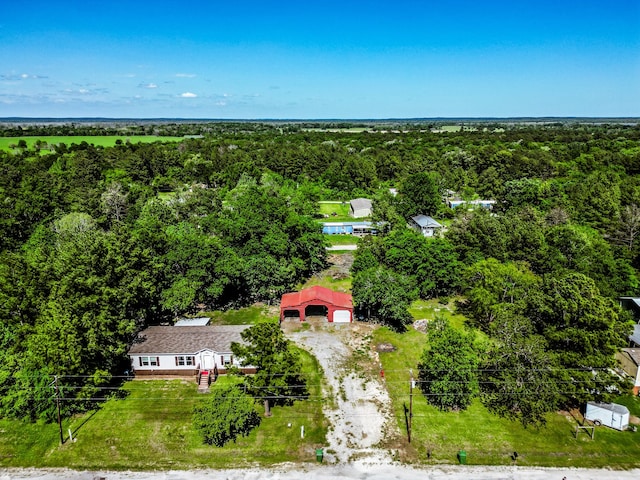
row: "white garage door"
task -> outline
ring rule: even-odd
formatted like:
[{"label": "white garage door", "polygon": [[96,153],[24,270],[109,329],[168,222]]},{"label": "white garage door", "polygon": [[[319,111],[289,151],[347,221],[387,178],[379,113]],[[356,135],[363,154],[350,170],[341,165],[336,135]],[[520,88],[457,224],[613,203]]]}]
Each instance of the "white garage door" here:
[{"label": "white garage door", "polygon": [[351,315],[349,310],[336,310],[333,315],[333,319],[334,323],[349,323],[351,320]]}]

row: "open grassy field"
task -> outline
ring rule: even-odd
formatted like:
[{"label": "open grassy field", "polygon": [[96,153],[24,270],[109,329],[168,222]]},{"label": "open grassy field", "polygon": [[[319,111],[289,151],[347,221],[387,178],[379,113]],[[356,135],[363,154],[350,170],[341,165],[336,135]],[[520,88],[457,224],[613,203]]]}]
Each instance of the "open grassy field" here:
[{"label": "open grassy field", "polygon": [[[191,421],[193,406],[207,399],[208,395],[198,393],[195,381],[177,380],[133,380],[124,385],[125,398],[109,400],[97,410],[62,422],[66,438],[70,427],[76,440],[59,445],[58,424],[41,425],[4,420],[0,420],[0,467],[65,467],[77,469],[147,470],[154,469],[225,468],[232,464],[237,467],[259,465],[269,465],[286,461],[301,462],[315,462],[315,449],[322,446],[326,435],[326,422],[319,406],[321,374],[314,358],[302,351],[303,370],[310,386],[310,400],[295,402],[292,406],[272,408],[272,417],[262,419],[261,425],[248,436],[220,448],[203,444]],[[231,381],[228,377],[221,376],[213,388],[220,383]],[[301,426],[305,427],[305,437],[301,439]]]},{"label": "open grassy field", "polygon": [[[585,432],[574,437],[577,420],[581,415],[577,412],[560,412],[547,415],[547,426],[539,429],[522,427],[520,423],[501,418],[491,414],[477,398],[467,410],[458,412],[441,412],[427,403],[426,399],[418,389],[414,389],[412,443],[405,441],[402,447],[406,461],[429,464],[456,463],[456,453],[461,449],[467,451],[467,464],[513,465],[513,452],[518,452],[517,465],[627,468],[640,467],[640,433],[621,432],[605,427],[597,427],[593,441]],[[398,426],[406,434],[405,408],[410,404],[410,368],[417,375],[417,364],[427,344],[427,335],[411,328],[405,333],[399,334],[383,327],[375,331],[373,344],[390,343],[397,348],[394,352],[380,354]],[[461,328],[465,318],[455,313],[449,303],[449,309],[435,301],[419,301],[412,305],[411,312],[416,319],[433,319],[437,313],[447,317],[453,326]],[[626,395],[622,402],[628,405],[632,412],[640,410],[640,400]]]},{"label": "open grassy field", "polygon": [[[168,142],[175,142],[184,140],[183,137],[138,136],[128,136],[53,136],[31,137],[0,137],[0,150],[10,151],[15,149],[11,145],[17,145],[20,140],[24,140],[29,148],[33,148],[34,144],[38,141],[44,142],[48,145],[57,145],[63,143],[69,146],[73,144],[80,144],[83,142],[97,146],[110,147],[115,145],[117,140],[124,142],[137,143],[150,143],[159,141]],[[48,152],[48,149],[42,149],[42,152]]]},{"label": "open grassy field", "polygon": [[348,201],[342,202],[325,202],[321,201],[319,204],[319,213],[323,215],[328,215],[328,217],[320,220],[320,221],[325,222],[336,222],[353,221],[354,219],[348,215],[350,210]]},{"label": "open grassy field", "polygon": [[277,319],[279,315],[279,311],[278,307],[270,307],[264,304],[257,304],[252,306],[236,309],[223,311],[203,312],[200,316],[206,316],[210,318],[212,325],[252,325],[260,321]]}]

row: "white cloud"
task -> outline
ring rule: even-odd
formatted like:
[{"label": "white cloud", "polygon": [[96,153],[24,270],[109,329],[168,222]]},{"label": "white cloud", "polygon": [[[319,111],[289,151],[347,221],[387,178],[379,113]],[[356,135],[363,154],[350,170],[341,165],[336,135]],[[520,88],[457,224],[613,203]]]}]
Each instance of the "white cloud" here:
[{"label": "white cloud", "polygon": [[180,95],[183,98],[195,98],[198,96],[194,93],[190,92],[185,92]]},{"label": "white cloud", "polygon": [[185,73],[176,73],[175,75],[176,77],[185,78],[193,78],[197,76],[195,74]]},{"label": "white cloud", "polygon": [[12,73],[10,74],[0,74],[0,80],[7,81],[12,81],[32,79],[44,79],[49,78],[42,75],[25,73],[19,74]]},{"label": "white cloud", "polygon": [[139,85],[141,88],[152,89],[158,88],[157,84],[153,83],[150,83],[146,84],[141,84]]}]

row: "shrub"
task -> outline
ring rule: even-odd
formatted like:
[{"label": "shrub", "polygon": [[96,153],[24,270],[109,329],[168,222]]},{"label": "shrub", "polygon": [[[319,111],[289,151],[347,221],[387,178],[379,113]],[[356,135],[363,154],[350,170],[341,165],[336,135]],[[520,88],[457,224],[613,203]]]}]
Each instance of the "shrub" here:
[{"label": "shrub", "polygon": [[204,443],[221,447],[231,440],[235,441],[239,435],[246,436],[256,427],[260,424],[260,417],[256,411],[253,398],[241,391],[236,385],[221,385],[214,388],[209,398],[201,405],[195,407],[193,420],[195,428],[202,434]]}]

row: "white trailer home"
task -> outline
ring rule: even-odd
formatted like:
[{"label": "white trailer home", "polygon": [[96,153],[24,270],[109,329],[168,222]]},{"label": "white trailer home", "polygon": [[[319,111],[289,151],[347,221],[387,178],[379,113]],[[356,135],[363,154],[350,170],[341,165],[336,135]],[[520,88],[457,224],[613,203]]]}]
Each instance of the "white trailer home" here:
[{"label": "white trailer home", "polygon": [[255,367],[243,365],[240,359],[235,358],[231,350],[231,342],[243,343],[240,333],[251,325],[238,325],[236,326],[151,326],[139,333],[128,353],[131,360],[132,369],[136,376],[147,375],[159,375],[180,377],[198,375],[202,372],[218,372],[223,375],[229,366],[234,366],[246,373],[255,373]]},{"label": "white trailer home", "polygon": [[609,403],[587,402],[585,415],[585,419],[592,421],[596,425],[604,425],[619,430],[625,430],[629,424],[629,410],[625,406],[613,403]]}]

